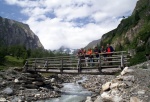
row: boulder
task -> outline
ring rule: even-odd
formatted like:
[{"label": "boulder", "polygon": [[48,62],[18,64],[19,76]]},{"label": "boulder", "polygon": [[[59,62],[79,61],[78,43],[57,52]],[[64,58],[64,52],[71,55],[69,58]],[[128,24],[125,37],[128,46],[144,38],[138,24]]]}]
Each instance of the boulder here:
[{"label": "boulder", "polygon": [[110,88],[111,89],[118,87],[119,83],[111,83]]},{"label": "boulder", "polygon": [[113,97],[113,102],[122,102],[122,97],[116,95],[116,96]]},{"label": "boulder", "polygon": [[123,75],[127,73],[128,67],[125,67],[121,73],[121,75]]},{"label": "boulder", "polygon": [[105,102],[109,101],[107,102],[112,101],[113,101],[113,97],[109,94],[107,93],[109,92],[103,92],[101,95],[103,101],[104,99],[104,102],[107,101]]},{"label": "boulder", "polygon": [[19,83],[19,80],[17,79],[14,80],[15,83]]},{"label": "boulder", "polygon": [[105,91],[110,89],[111,82],[108,82],[102,85],[102,90]]},{"label": "boulder", "polygon": [[4,94],[11,95],[13,94],[13,90],[9,87],[6,88],[2,91]]},{"label": "boulder", "polygon": [[41,86],[45,83],[42,82],[35,81],[31,83],[35,84],[33,85]]},{"label": "boulder", "polygon": [[58,74],[58,78],[62,78],[62,75],[60,74]]},{"label": "boulder", "polygon": [[130,102],[142,102],[139,98],[135,97],[130,97]]},{"label": "boulder", "polygon": [[55,78],[52,78],[51,81],[51,83],[54,83],[55,82]]},{"label": "boulder", "polygon": [[92,102],[91,97],[88,96],[85,102]]},{"label": "boulder", "polygon": [[145,90],[139,90],[138,93],[140,95],[144,95],[145,94]]},{"label": "boulder", "polygon": [[130,76],[123,76],[123,81],[130,81],[134,82],[135,80],[134,76],[132,75],[128,75]]},{"label": "boulder", "polygon": [[96,100],[93,102],[103,102],[102,99],[102,97],[101,96],[97,96]]},{"label": "boulder", "polygon": [[125,67],[121,73],[121,75],[125,75],[127,73],[133,72],[133,70],[128,68],[129,67]]},{"label": "boulder", "polygon": [[8,101],[4,98],[0,98],[0,102],[6,102]]}]

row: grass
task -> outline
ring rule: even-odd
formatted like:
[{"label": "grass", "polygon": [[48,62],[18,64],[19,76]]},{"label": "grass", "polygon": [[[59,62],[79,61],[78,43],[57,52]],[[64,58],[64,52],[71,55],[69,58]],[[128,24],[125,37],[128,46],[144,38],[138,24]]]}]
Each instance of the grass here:
[{"label": "grass", "polygon": [[4,64],[0,65],[0,70],[4,70],[9,68],[10,67],[22,67],[23,66],[23,62],[24,60],[20,58],[19,59],[15,57],[11,56],[7,56],[6,55]]}]

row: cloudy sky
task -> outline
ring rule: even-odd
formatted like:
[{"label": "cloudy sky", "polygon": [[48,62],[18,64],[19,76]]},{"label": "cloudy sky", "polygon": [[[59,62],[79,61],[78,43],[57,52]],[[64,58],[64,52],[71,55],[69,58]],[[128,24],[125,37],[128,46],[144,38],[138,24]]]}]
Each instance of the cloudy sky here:
[{"label": "cloudy sky", "polygon": [[39,38],[41,42],[46,49],[50,49],[52,50],[60,48],[61,46],[65,46],[71,48],[75,48],[73,49],[84,47],[90,42],[94,40],[100,39],[103,34],[117,27],[121,20],[123,16],[127,17],[131,15],[133,10],[135,7],[137,0],[0,0],[0,16],[7,18],[12,19],[23,22],[28,24],[32,30]]}]

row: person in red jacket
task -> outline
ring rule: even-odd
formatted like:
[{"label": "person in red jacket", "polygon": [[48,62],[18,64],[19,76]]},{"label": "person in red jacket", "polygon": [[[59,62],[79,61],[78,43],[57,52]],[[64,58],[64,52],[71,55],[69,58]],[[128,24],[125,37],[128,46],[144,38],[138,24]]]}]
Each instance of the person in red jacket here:
[{"label": "person in red jacket", "polygon": [[[89,61],[92,62],[93,62],[93,54],[92,56],[93,52],[91,48],[89,48],[86,54],[88,58]],[[91,65],[92,67],[92,64]]]},{"label": "person in red jacket", "polygon": [[[109,45],[111,44],[107,44],[106,53],[107,53],[107,57],[111,57],[113,53],[111,53],[115,51],[114,50],[112,46]],[[113,58],[108,58],[108,61],[112,61],[112,59]],[[109,63],[111,65],[113,64],[111,63],[113,62]]]}]

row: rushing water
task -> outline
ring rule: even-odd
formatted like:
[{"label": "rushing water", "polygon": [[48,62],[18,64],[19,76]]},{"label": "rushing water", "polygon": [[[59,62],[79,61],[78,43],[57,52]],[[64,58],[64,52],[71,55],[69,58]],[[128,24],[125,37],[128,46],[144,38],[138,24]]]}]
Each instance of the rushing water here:
[{"label": "rushing water", "polygon": [[84,79],[78,81],[75,83],[66,83],[62,84],[65,86],[61,89],[62,93],[61,97],[49,99],[50,100],[45,100],[45,102],[81,102],[85,100],[87,96],[91,96],[92,93],[89,91],[88,91],[79,85],[78,82],[82,82],[86,80],[86,78],[82,78]]}]

